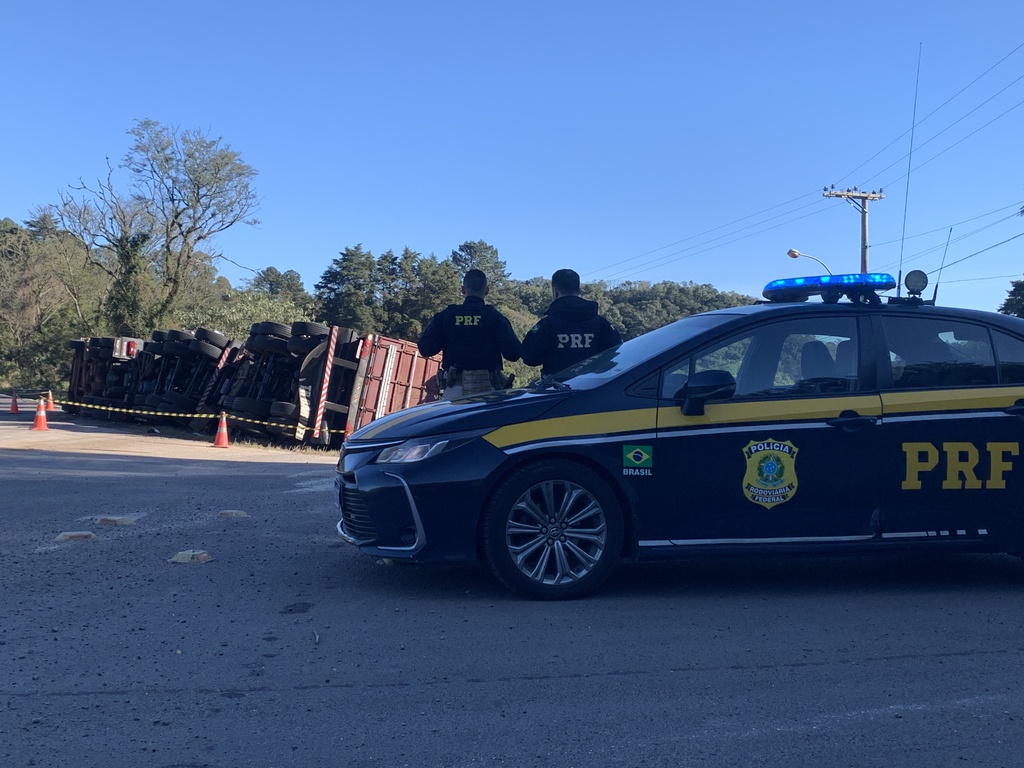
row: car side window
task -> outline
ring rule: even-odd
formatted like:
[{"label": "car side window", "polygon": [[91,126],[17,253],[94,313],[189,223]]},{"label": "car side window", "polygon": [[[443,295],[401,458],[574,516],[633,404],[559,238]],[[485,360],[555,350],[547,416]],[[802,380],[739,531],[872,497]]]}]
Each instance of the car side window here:
[{"label": "car side window", "polygon": [[667,399],[677,399],[690,376],[691,358],[687,357],[667,366],[662,372],[662,377],[660,389],[660,397]]},{"label": "car side window", "polygon": [[999,372],[999,382],[1003,384],[1024,384],[1024,341],[999,331],[993,330],[992,334],[994,340]]},{"label": "car side window", "polygon": [[690,374],[708,370],[724,370],[732,374],[737,381],[736,398],[809,396],[859,391],[856,319],[851,317],[818,316],[772,323],[708,347],[663,369],[661,395],[665,398],[675,398]]},{"label": "car side window", "polygon": [[883,316],[881,319],[888,347],[893,389],[937,388],[993,385],[998,383],[992,341],[985,327],[953,319]]}]

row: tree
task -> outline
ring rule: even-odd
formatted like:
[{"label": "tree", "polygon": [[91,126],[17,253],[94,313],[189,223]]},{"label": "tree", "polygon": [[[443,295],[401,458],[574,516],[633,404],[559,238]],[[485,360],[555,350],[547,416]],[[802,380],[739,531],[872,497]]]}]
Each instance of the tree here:
[{"label": "tree", "polygon": [[63,270],[61,240],[47,237],[32,227],[21,228],[8,218],[0,221],[0,382],[4,386],[31,386],[58,389],[68,375],[70,364],[67,345],[68,339],[88,332],[90,326],[81,309],[92,301],[84,288],[90,283],[87,269],[80,277],[83,288],[76,301],[72,298],[60,275]]},{"label": "tree", "polygon": [[272,265],[256,272],[255,276],[246,282],[245,290],[264,292],[274,297],[285,298],[298,307],[309,304],[312,298],[305,289],[300,274],[294,270],[288,270],[282,273]]},{"label": "tree", "polygon": [[1011,281],[1011,288],[1008,292],[1008,296],[998,310],[1001,313],[1020,317],[1024,317],[1024,281],[1019,280]]},{"label": "tree", "polygon": [[439,261],[435,256],[424,257],[406,247],[398,257],[391,249],[377,258],[358,245],[346,248],[324,273],[315,287],[316,299],[320,306],[318,318],[324,322],[346,326],[365,333],[376,333],[408,339],[417,339],[430,319],[448,304],[460,302],[460,277],[450,260]]},{"label": "tree", "polygon": [[63,286],[84,335],[95,335],[95,332],[109,330],[109,323],[103,310],[104,301],[109,289],[109,282],[106,274],[93,263],[86,247],[80,238],[60,228],[53,216],[44,209],[36,209],[36,217],[24,223],[33,241],[42,244],[53,279]]},{"label": "tree", "polygon": [[48,209],[53,218],[87,245],[91,261],[106,272],[111,280],[106,306],[116,332],[140,334],[148,328],[160,327],[184,293],[191,289],[218,253],[208,250],[217,235],[237,224],[259,224],[253,216],[260,202],[250,184],[258,173],[220,138],[211,139],[197,130],[180,130],[146,118],[127,131],[135,140],[119,166],[129,174],[128,191],[120,191],[114,184],[114,168],[108,163],[108,176],[91,186],[81,182],[61,195],[61,203]]},{"label": "tree", "polygon": [[189,328],[203,327],[220,331],[229,338],[242,341],[246,339],[253,324],[269,320],[285,324],[312,319],[307,308],[298,306],[285,296],[274,296],[264,291],[236,290],[229,285],[224,278],[219,278],[215,286],[220,294],[213,299],[185,307],[179,313],[178,317],[182,327]]},{"label": "tree", "polygon": [[315,295],[320,306],[319,319],[330,324],[337,324],[363,333],[380,332],[384,322],[380,291],[380,276],[376,261],[372,253],[362,249],[362,244],[351,247],[346,247],[324,272],[320,280],[315,286]]},{"label": "tree", "polygon": [[420,255],[406,247],[400,256],[396,256],[391,249],[377,259],[378,271],[381,281],[382,332],[400,338],[417,339],[424,328],[420,318],[415,316],[415,297],[423,292],[419,281],[417,271]]},{"label": "tree", "polygon": [[406,306],[406,313],[418,321],[420,327],[414,338],[418,338],[422,331],[434,316],[450,304],[462,302],[461,287],[461,277],[451,260],[440,260],[433,255],[420,258],[416,265],[416,289],[410,292]]},{"label": "tree", "polygon": [[506,267],[506,263],[499,258],[497,249],[484,241],[480,240],[475,242],[467,241],[451,252],[450,259],[461,278],[469,269],[479,269],[486,275],[491,292],[501,293],[506,290],[510,276]]}]

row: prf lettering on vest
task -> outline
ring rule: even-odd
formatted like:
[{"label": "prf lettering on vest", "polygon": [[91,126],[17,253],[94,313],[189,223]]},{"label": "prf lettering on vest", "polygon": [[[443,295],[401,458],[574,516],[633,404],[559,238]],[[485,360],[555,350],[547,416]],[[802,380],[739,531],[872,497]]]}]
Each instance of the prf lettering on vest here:
[{"label": "prf lettering on vest", "polygon": [[590,348],[595,335],[592,333],[581,334],[577,333],[568,334],[560,332],[557,336],[558,344],[557,348],[562,349],[567,347],[575,349],[586,348]]},{"label": "prf lettering on vest", "polygon": [[481,317],[480,315],[455,315],[455,325],[470,326],[480,325],[479,324]]},{"label": "prf lettering on vest", "polygon": [[[929,442],[909,442],[902,444],[905,460],[906,474],[901,486],[901,490],[921,490],[923,486],[922,476],[930,473],[943,463],[946,475],[941,483],[942,490],[973,489],[1006,489],[1005,475],[1013,470],[1011,458],[1019,455],[1019,442],[987,442],[983,449],[969,442],[943,442],[940,448]],[[982,449],[988,454],[988,477],[979,478],[976,469],[981,458]]]}]

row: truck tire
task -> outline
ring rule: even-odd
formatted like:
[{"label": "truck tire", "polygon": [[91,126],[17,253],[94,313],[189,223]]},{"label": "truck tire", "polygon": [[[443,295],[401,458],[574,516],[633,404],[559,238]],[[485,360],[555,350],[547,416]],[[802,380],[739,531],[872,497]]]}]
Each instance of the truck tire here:
[{"label": "truck tire", "polygon": [[251,337],[246,344],[246,348],[255,352],[264,352],[281,355],[288,355],[288,340],[268,335],[259,335]]},{"label": "truck tire", "polygon": [[196,339],[204,341],[216,347],[221,350],[228,344],[228,340],[226,336],[216,331],[201,327],[196,330]]},{"label": "truck tire", "polygon": [[294,322],[291,326],[291,332],[292,336],[327,336],[330,332],[330,328],[324,324],[313,322]]},{"label": "truck tire", "polygon": [[294,336],[287,341],[287,348],[288,352],[304,357],[321,343],[323,339],[312,336]]},{"label": "truck tire", "polygon": [[199,355],[214,359],[219,358],[223,348],[216,347],[212,344],[197,338],[193,340],[189,343],[189,349]]},{"label": "truck tire", "polygon": [[233,406],[233,410],[251,414],[261,417],[269,416],[271,403],[265,400],[245,397],[236,397]]},{"label": "truck tire", "polygon": [[271,321],[266,321],[256,325],[258,335],[264,335],[275,336],[285,340],[292,336],[291,326]]}]

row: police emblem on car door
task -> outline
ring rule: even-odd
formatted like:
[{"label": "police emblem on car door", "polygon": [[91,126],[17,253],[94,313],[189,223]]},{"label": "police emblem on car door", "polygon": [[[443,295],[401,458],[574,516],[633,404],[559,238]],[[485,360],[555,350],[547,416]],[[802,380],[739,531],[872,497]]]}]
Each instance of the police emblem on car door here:
[{"label": "police emblem on car door", "polygon": [[[658,437],[653,446],[661,468],[672,467],[657,483],[659,513],[644,515],[642,538],[688,545],[802,541],[870,537],[878,506],[880,461],[878,419],[881,413],[880,395],[860,372],[859,360],[871,353],[859,329],[863,321],[853,314],[818,314],[781,319],[709,345],[664,367],[658,412]],[[730,396],[711,396],[703,405],[701,415],[686,415],[689,379],[704,371],[714,371],[717,379],[735,378],[735,389]]]}]

